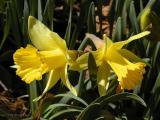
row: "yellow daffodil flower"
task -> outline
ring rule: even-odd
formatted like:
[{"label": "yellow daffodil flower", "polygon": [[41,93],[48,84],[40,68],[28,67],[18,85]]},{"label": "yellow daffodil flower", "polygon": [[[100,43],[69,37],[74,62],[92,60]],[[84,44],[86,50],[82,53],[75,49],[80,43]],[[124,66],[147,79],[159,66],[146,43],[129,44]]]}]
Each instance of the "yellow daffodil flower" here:
[{"label": "yellow daffodil flower", "polygon": [[77,95],[77,93],[75,89],[71,84],[68,79],[67,74],[67,68],[70,63],[72,60],[70,56],[74,56],[74,51],[71,51],[67,49],[66,42],[56,33],[49,30],[46,26],[36,19],[34,17],[30,16],[28,22],[28,26],[29,34],[31,41],[34,46],[28,44],[26,48],[21,48],[16,51],[13,56],[14,62],[17,69],[16,74],[22,78],[22,80],[29,84],[30,83],[35,80],[40,80],[42,79],[42,75],[49,72],[49,78],[46,86],[43,92],[43,94],[45,93],[55,85],[59,79],[61,79],[64,85],[75,95]]},{"label": "yellow daffodil flower", "polygon": [[[143,74],[145,73],[145,67],[146,65],[143,60],[138,57],[131,52],[126,49],[123,49],[122,47],[127,44],[134,40],[138,39],[145,36],[149,34],[151,32],[146,31],[139,34],[135,35],[131,37],[127,40],[113,43],[108,37],[104,36],[104,41],[100,40],[95,36],[90,34],[86,35],[91,39],[92,39],[98,50],[90,52],[94,55],[95,60],[98,67],[97,78],[97,83],[100,96],[105,95],[105,94],[108,87],[108,77],[110,73],[111,70],[113,70],[118,77],[118,80],[121,87],[123,89],[131,90],[132,89],[137,85],[138,85],[143,78]],[[89,53],[85,53],[77,59],[75,65],[71,66],[70,70],[71,69],[74,70],[87,69],[88,67],[88,57]]]}]

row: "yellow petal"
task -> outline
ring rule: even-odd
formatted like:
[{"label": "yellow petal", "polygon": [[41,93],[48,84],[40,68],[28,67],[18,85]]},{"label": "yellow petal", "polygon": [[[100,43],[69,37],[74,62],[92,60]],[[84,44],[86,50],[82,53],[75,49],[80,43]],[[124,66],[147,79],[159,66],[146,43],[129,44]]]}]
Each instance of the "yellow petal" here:
[{"label": "yellow petal", "polygon": [[78,51],[72,50],[68,50],[68,60],[69,68],[70,70],[79,71],[80,69],[79,65],[77,64],[76,60],[78,57]]},{"label": "yellow petal", "polygon": [[45,88],[42,94],[44,94],[48,91],[57,83],[60,78],[60,71],[57,69],[53,70],[52,69],[49,73],[49,75],[47,83]]},{"label": "yellow petal", "polygon": [[92,34],[87,33],[86,36],[86,37],[91,39],[96,47],[98,49],[102,48],[106,43],[108,48],[111,44],[112,46],[112,42],[113,43],[111,39],[104,34],[103,36],[103,40]]},{"label": "yellow petal", "polygon": [[78,52],[75,50],[68,50],[67,53],[68,51],[69,59],[72,59],[70,60],[75,61],[78,57]]},{"label": "yellow petal", "polygon": [[74,63],[73,61],[70,65],[69,63],[69,69],[75,71],[80,71],[84,69],[85,70],[87,68],[80,68],[79,64],[77,64],[76,60]]},{"label": "yellow petal", "polygon": [[28,23],[28,29],[31,41],[32,42],[34,46],[40,50],[53,50],[59,48],[66,52],[67,49],[65,41],[56,33],[51,31],[42,23],[38,20],[31,16],[29,16]]},{"label": "yellow petal", "polygon": [[42,94],[38,97],[33,100],[33,101],[37,101],[41,99],[45,93],[47,93],[53,86],[54,88],[54,86],[58,81],[60,78],[60,71],[58,70],[51,70],[49,73],[48,80],[45,88]]},{"label": "yellow petal", "polygon": [[135,86],[138,85],[143,78],[143,74],[145,73],[145,64],[140,62],[136,63],[132,63],[122,56],[116,51],[115,51],[111,50],[113,51],[108,51],[107,56],[106,62],[107,60],[107,62],[111,67],[114,71],[117,76],[118,76],[118,80],[120,84],[123,89],[127,89],[129,90],[134,89]]},{"label": "yellow petal", "polygon": [[95,50],[97,51],[92,51],[92,53],[96,62],[97,67],[98,66],[102,64],[105,53],[105,46],[102,47],[102,48]]},{"label": "yellow petal", "polygon": [[[73,63],[70,67],[71,70],[81,71],[82,70],[88,69],[88,59],[89,53],[86,53],[84,54],[77,58],[77,59],[74,64]],[[104,56],[105,50],[105,46],[103,46],[103,47],[95,51],[91,51],[92,55],[93,55],[97,66],[99,66],[102,62],[102,60]]]},{"label": "yellow petal", "polygon": [[105,41],[102,40],[93,34],[87,33],[86,32],[86,37],[91,39],[96,47],[98,49],[105,45]]},{"label": "yellow petal", "polygon": [[75,88],[73,87],[69,81],[67,74],[67,64],[65,67],[61,69],[60,73],[61,79],[64,85],[76,96],[77,96],[77,92]]},{"label": "yellow petal", "polygon": [[65,67],[63,66],[67,63],[67,59],[65,55],[62,51],[63,50],[57,49],[53,50],[47,51],[40,51],[38,52],[42,62],[46,64],[50,70],[55,69],[62,67]]},{"label": "yellow petal", "polygon": [[75,66],[76,62],[76,60],[78,57],[78,51],[74,50],[70,50],[66,51],[68,52],[68,57],[67,55],[68,61],[69,66]]},{"label": "yellow petal", "polygon": [[49,73],[48,80],[45,88],[42,94],[42,95],[46,93],[48,91],[57,83],[60,78],[60,71],[57,69],[53,70],[52,69]]},{"label": "yellow petal", "polygon": [[107,34],[104,34],[103,37],[104,41],[105,39],[106,49],[110,47],[113,43],[111,39],[110,38],[105,35]]},{"label": "yellow petal", "polygon": [[149,67],[150,65],[142,59],[137,56],[133,53],[126,49],[119,49],[118,51],[121,55],[129,60],[129,61],[134,62],[141,62],[147,64]]},{"label": "yellow petal", "polygon": [[86,53],[84,54],[79,57],[78,58],[76,61],[76,62],[78,65],[80,69],[80,70],[84,70],[88,68],[88,59],[89,53]]},{"label": "yellow petal", "polygon": [[110,68],[107,63],[103,63],[99,66],[97,76],[97,81],[98,89],[100,96],[101,96],[105,95],[108,88],[109,82],[108,81],[108,77],[110,73]]},{"label": "yellow petal", "polygon": [[150,32],[148,31],[144,31],[146,32],[142,32],[136,35],[132,36],[127,40],[118,42],[115,42],[114,45],[113,43],[111,47],[113,48],[111,49],[120,49],[125,45],[133,41],[134,40],[140,39],[141,38],[145,36],[150,34]]},{"label": "yellow petal", "polygon": [[34,80],[40,80],[42,79],[42,75],[48,71],[48,67],[44,64],[41,62],[40,58],[37,53],[37,49],[30,45],[26,45],[28,46],[25,48],[21,48],[16,51],[13,56],[14,61],[15,65],[17,65],[18,68],[17,69],[16,74],[22,78],[22,80],[26,82],[26,83],[30,83]]},{"label": "yellow petal", "polygon": [[143,63],[138,62],[140,63],[131,64],[127,66],[126,67],[127,71],[126,75],[121,77],[121,78],[118,79],[121,86],[121,88],[125,89],[130,90],[134,89],[139,83],[140,85],[140,83],[143,78],[143,74],[145,73],[145,68],[144,70],[145,64]]}]

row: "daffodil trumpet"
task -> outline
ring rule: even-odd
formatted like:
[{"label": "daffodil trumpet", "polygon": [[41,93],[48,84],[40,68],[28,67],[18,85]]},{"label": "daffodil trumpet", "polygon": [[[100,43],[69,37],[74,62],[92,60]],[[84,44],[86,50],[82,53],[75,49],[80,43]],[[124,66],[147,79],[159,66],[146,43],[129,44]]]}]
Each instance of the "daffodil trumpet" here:
[{"label": "daffodil trumpet", "polygon": [[50,89],[61,79],[62,83],[75,95],[77,95],[77,91],[76,90],[71,84],[68,79],[67,73],[68,65],[72,63],[72,57],[74,57],[75,52],[67,49],[66,42],[56,33],[49,30],[45,25],[35,18],[31,16],[29,16],[28,23],[28,29],[30,38],[33,45],[29,45],[29,44],[24,48],[22,47],[15,52],[13,56],[14,61],[17,71],[16,69],[16,74],[24,81],[29,84],[33,81],[36,80],[40,80],[42,79],[42,75],[46,73],[49,73],[49,78],[47,82],[46,86],[42,94],[43,95]]},{"label": "daffodil trumpet", "polygon": [[[112,70],[114,71],[118,78],[119,84],[123,90],[124,89],[130,90],[133,89],[140,83],[143,78],[143,74],[145,73],[145,67],[146,65],[144,61],[140,58],[131,52],[126,49],[123,49],[123,46],[133,41],[143,37],[151,33],[148,31],[146,31],[133,36],[132,36],[127,40],[113,43],[108,37],[104,35],[104,40],[102,40],[91,34],[90,34],[85,35],[90,38],[93,42],[97,48],[97,50],[91,52],[93,55],[96,62],[97,67],[98,65],[97,80],[97,84],[99,92],[99,93],[101,96],[105,95],[106,91],[108,88],[108,78]],[[76,60],[76,63],[69,69],[76,70],[83,70],[88,68],[87,62],[88,64],[88,57],[89,53],[85,53]]]}]

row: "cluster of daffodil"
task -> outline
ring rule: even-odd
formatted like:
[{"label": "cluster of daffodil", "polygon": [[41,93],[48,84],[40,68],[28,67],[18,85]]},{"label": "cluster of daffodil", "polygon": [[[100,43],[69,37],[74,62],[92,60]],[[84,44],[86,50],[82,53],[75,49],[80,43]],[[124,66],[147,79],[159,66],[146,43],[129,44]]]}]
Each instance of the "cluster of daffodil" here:
[{"label": "cluster of daffodil", "polygon": [[[78,95],[76,89],[72,86],[68,79],[67,73],[68,69],[77,71],[84,70],[88,68],[88,58],[89,52],[82,55],[78,57],[76,50],[68,50],[66,44],[65,40],[64,40],[56,33],[51,31],[42,23],[30,15],[28,22],[28,28],[29,34],[32,44],[26,46],[26,48],[21,48],[16,51],[13,56],[14,61],[16,69],[16,74],[21,77],[22,80],[29,84],[30,83],[35,80],[41,80],[44,73],[49,73],[49,78],[46,86],[43,92],[43,94],[45,93],[55,85],[60,78],[62,82],[74,95]],[[92,53],[96,62],[98,68],[97,77],[97,82],[99,94],[104,96],[107,89],[108,79],[109,74],[113,70],[118,77],[119,85],[120,83],[121,88],[130,90],[140,83],[143,78],[143,74],[145,73],[145,68],[146,64],[138,57],[126,49],[122,49],[122,47],[132,41],[148,35],[150,33],[147,31],[141,33],[131,37],[125,41],[117,42],[113,43],[108,37],[104,36],[104,40],[93,40],[97,48],[98,49],[89,53]],[[88,37],[95,36],[93,35],[88,35]],[[96,42],[99,42],[99,46],[98,46]]]}]

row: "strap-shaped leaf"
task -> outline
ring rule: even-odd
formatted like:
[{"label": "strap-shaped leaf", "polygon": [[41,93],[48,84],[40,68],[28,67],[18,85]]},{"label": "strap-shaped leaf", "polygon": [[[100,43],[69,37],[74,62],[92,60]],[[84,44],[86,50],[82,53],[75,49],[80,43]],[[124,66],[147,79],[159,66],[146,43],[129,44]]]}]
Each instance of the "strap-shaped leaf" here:
[{"label": "strap-shaped leaf", "polygon": [[100,110],[100,104],[98,103],[93,103],[95,104],[91,104],[85,109],[83,109],[85,110],[81,112],[77,118],[77,120],[92,120],[97,117],[98,117],[98,113]]},{"label": "strap-shaped leaf", "polygon": [[104,106],[110,102],[120,101],[121,100],[134,100],[141,104],[141,105],[146,106],[146,104],[143,99],[138,96],[137,95],[132,93],[131,93],[126,92],[122,93],[110,96],[110,97],[105,98],[100,102],[101,106]]},{"label": "strap-shaped leaf", "polygon": [[58,112],[57,113],[52,115],[49,119],[50,120],[55,120],[53,119],[59,120],[63,120],[61,119],[68,118],[69,116],[72,117],[70,116],[75,116],[75,114],[77,114],[81,112],[81,110],[73,109],[67,109],[65,110],[60,110],[62,111]]},{"label": "strap-shaped leaf", "polygon": [[77,101],[78,101],[86,106],[88,106],[88,105],[84,100],[79,97],[69,94],[59,94],[54,97],[68,97],[73,99]]}]

